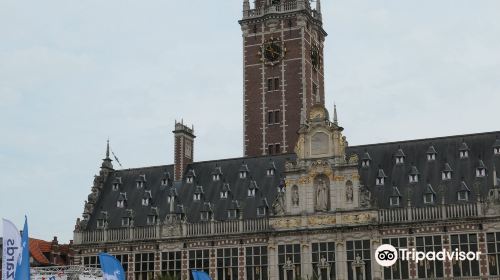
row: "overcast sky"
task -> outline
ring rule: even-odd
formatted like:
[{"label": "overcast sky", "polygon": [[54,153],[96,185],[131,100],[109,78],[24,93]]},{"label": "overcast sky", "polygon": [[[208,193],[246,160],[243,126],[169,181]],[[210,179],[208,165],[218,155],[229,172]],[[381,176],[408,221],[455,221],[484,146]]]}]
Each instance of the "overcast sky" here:
[{"label": "overcast sky", "polygon": [[[50,240],[56,234],[63,242],[71,239],[76,218],[80,217],[93,179],[104,155],[106,139],[110,138],[113,150],[126,168],[173,163],[173,120],[183,118],[186,123],[196,125],[195,160],[208,160],[242,156],[242,47],[240,27],[237,22],[241,15],[242,0],[210,1],[52,0],[36,1],[0,0],[0,216],[11,219],[21,228],[24,214],[29,216],[31,236]],[[327,36],[325,54],[327,105],[332,109],[334,100],[338,106],[340,122],[351,145],[499,130],[500,80],[500,0],[407,0],[403,1],[361,0],[323,0],[323,18]]]}]

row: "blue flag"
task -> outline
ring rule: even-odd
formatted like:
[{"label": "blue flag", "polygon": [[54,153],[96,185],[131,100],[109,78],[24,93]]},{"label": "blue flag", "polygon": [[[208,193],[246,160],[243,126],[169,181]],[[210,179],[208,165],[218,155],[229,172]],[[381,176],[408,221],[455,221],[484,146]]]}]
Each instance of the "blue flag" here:
[{"label": "blue flag", "polygon": [[192,271],[193,279],[196,280],[212,280],[210,276],[205,272],[203,271],[198,271],[194,270]]},{"label": "blue flag", "polygon": [[25,215],[25,222],[21,238],[22,250],[17,263],[15,275],[15,280],[29,280],[30,278],[30,263],[29,242],[29,238],[28,229],[27,218]]},{"label": "blue flag", "polygon": [[103,280],[125,280],[125,273],[123,268],[120,262],[114,257],[106,253],[100,253],[99,258],[103,275]]}]

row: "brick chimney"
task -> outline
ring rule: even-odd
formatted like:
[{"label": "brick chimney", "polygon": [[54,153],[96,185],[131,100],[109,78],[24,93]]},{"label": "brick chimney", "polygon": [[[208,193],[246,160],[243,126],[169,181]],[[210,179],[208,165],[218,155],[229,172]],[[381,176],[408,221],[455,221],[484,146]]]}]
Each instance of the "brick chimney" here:
[{"label": "brick chimney", "polygon": [[196,136],[194,134],[194,127],[189,128],[183,124],[183,121],[179,122],[175,121],[175,130],[173,131],[175,140],[174,155],[174,180],[177,181],[181,180],[187,165],[193,162],[194,150],[193,152],[194,144],[194,140]]}]

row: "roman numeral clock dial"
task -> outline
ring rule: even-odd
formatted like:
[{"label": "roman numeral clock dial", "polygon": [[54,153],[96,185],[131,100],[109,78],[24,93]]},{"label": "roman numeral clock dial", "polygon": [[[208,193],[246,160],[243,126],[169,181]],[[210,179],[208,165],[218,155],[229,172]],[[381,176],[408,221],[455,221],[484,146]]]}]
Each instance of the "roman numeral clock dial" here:
[{"label": "roman numeral clock dial", "polygon": [[270,39],[265,41],[260,48],[258,54],[260,58],[261,62],[265,63],[265,64],[273,66],[281,61],[284,57],[286,52],[286,48],[284,44],[280,39],[271,37]]}]

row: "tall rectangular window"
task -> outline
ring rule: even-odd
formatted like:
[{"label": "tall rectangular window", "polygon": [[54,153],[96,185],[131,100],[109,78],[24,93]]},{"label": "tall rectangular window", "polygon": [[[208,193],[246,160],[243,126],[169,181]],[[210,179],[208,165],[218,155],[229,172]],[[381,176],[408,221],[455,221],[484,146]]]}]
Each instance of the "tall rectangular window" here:
[{"label": "tall rectangular window", "polygon": [[273,89],[273,79],[271,78],[270,77],[267,81],[267,89],[268,91],[272,91]]},{"label": "tall rectangular window", "polygon": [[238,280],[238,248],[225,248],[223,249],[217,249],[217,280]]},{"label": "tall rectangular window", "polygon": [[275,122],[275,118],[274,120],[275,115],[273,111],[268,111],[268,124],[274,124]]},{"label": "tall rectangular window", "polygon": [[[417,265],[417,274],[419,278],[427,279],[428,278],[436,278],[443,277],[443,261],[431,261],[426,260],[420,261]],[[424,236],[416,237],[416,251],[430,252],[431,251],[438,252],[442,250],[442,237],[438,235],[434,236]]]},{"label": "tall rectangular window", "polygon": [[175,251],[173,252],[162,252],[161,257],[161,273],[163,277],[168,277],[168,279],[175,279],[180,280],[181,278],[181,251]]},{"label": "tall rectangular window", "polygon": [[313,96],[315,99],[316,100],[317,100],[319,96],[318,97],[319,91],[318,93],[318,88],[317,84],[313,83],[313,91],[312,89]]},{"label": "tall rectangular window", "polygon": [[140,254],[135,254],[135,279],[140,280],[150,280],[154,279],[154,253],[138,253]]},{"label": "tall rectangular window", "polygon": [[280,82],[279,78],[274,78],[274,88],[275,90],[279,90],[280,86]]},{"label": "tall rectangular window", "polygon": [[[384,267],[384,279],[409,279],[409,267],[408,260],[402,261],[400,257],[393,266],[389,267]],[[407,237],[403,238],[397,238],[383,239],[381,244],[390,244],[398,250],[401,248],[406,250],[407,246]]]},{"label": "tall rectangular window", "polygon": [[269,146],[268,144],[268,155],[273,155],[275,151],[275,149],[274,145],[270,144]]},{"label": "tall rectangular window", "polygon": [[268,252],[266,246],[257,246],[253,247],[246,247],[246,266],[247,280],[268,280]]},{"label": "tall rectangular window", "polygon": [[[198,250],[190,250],[189,253],[189,270],[197,270],[204,271],[209,274],[209,250],[207,249],[200,249]],[[193,280],[192,275],[190,272],[190,279]]]},{"label": "tall rectangular window", "polygon": [[114,257],[121,263],[123,268],[125,272],[126,273],[127,273],[129,264],[128,258],[128,254],[119,254],[117,255],[113,254]]},{"label": "tall rectangular window", "polygon": [[[478,251],[477,234],[460,234],[456,235],[450,235],[451,241],[451,248],[453,252],[456,248],[460,251],[469,252],[469,251],[476,252]],[[466,260],[464,261],[459,261],[453,260],[452,263],[453,277],[472,276],[479,276],[479,262],[475,260],[471,261]]]},{"label": "tall rectangular window", "polygon": [[313,279],[317,279],[330,280],[336,279],[335,258],[335,242],[325,242],[321,243],[312,243],[312,257],[313,275]]},{"label": "tall rectangular window", "polygon": [[275,144],[275,154],[280,154],[281,152],[280,144]]},{"label": "tall rectangular window", "polygon": [[500,232],[495,232],[497,233],[487,233],[486,238],[487,236],[487,249],[488,257],[487,261],[489,266],[489,275],[493,276],[497,276],[500,275]]},{"label": "tall rectangular window", "polygon": [[279,124],[280,122],[280,110],[276,110],[275,112],[274,110],[274,122],[275,124]]},{"label": "tall rectangular window", "polygon": [[278,245],[278,256],[279,278],[281,280],[293,280],[300,279],[301,275],[301,255],[300,244],[289,244],[285,245]]},{"label": "tall rectangular window", "polygon": [[84,266],[96,268],[100,268],[100,263],[97,256],[87,256],[83,257],[83,262]]},{"label": "tall rectangular window", "polygon": [[[346,242],[347,262],[348,280],[359,279],[363,279],[363,274],[367,277],[364,279],[371,279],[371,263],[370,244],[370,240],[355,240]],[[354,277],[355,274],[358,277]]]}]

